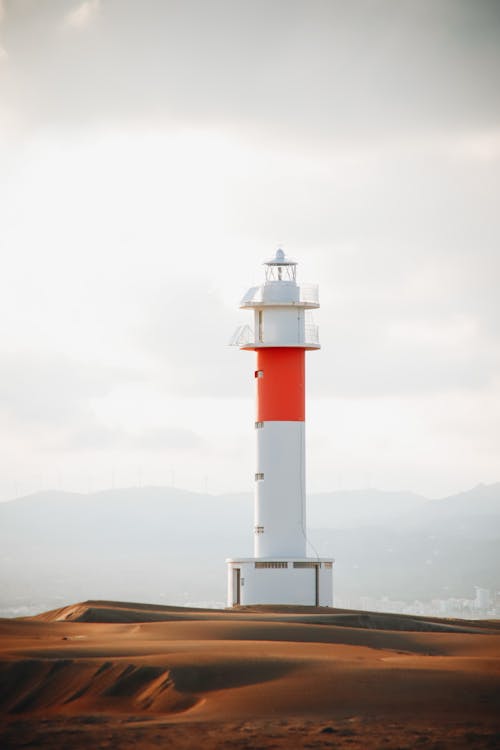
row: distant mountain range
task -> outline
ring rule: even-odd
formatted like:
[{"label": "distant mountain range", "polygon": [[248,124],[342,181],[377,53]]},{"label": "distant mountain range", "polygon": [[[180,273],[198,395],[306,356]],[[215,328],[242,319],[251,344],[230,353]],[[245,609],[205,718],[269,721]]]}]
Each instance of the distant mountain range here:
[{"label": "distant mountain range", "polygon": [[[252,556],[253,503],[250,494],[210,496],[160,486],[109,490],[85,495],[53,491],[42,492],[0,504],[0,615],[38,611],[64,603],[86,599],[117,599],[177,604],[224,605],[226,584],[224,559],[233,555]],[[500,483],[478,486],[466,492],[435,501],[407,492],[385,492],[376,490],[342,491],[309,496],[308,507],[311,548],[308,554],[333,555],[336,560],[334,582],[338,597],[372,596],[406,600],[474,596],[474,585],[500,590]]]}]

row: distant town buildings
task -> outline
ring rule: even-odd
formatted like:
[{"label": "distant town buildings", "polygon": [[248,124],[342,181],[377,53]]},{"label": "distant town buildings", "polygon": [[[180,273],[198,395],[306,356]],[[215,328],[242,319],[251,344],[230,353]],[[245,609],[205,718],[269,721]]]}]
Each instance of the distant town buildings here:
[{"label": "distant town buildings", "polygon": [[380,598],[363,596],[347,599],[336,598],[335,606],[339,608],[354,609],[359,609],[367,611],[428,616],[465,618],[466,619],[483,619],[500,617],[500,591],[494,592],[486,588],[476,587],[474,599],[452,597],[445,599],[435,599],[423,601],[415,600],[411,602],[390,599],[387,595]]}]

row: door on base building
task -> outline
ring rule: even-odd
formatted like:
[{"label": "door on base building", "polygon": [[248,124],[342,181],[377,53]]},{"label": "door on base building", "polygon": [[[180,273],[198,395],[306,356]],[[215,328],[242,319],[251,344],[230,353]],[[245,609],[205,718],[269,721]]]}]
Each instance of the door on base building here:
[{"label": "door on base building", "polygon": [[315,578],[315,607],[319,607],[320,598],[319,597],[319,564],[315,564],[314,568]]},{"label": "door on base building", "polygon": [[241,586],[241,572],[240,568],[233,568],[233,606],[240,605],[241,596],[240,592]]}]

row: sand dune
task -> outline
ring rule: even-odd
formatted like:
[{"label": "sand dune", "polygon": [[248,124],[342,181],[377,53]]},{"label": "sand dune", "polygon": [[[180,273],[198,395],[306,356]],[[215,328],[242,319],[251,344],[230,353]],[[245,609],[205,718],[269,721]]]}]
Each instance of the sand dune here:
[{"label": "sand dune", "polygon": [[500,622],[457,621],[309,608],[257,607],[226,611],[93,601],[66,607],[28,619],[0,621],[0,709],[2,713],[3,746],[75,747],[106,746],[106,732],[113,734],[112,747],[161,747],[167,742],[173,747],[381,747],[413,747],[417,737],[455,747],[493,747],[500,738]]}]

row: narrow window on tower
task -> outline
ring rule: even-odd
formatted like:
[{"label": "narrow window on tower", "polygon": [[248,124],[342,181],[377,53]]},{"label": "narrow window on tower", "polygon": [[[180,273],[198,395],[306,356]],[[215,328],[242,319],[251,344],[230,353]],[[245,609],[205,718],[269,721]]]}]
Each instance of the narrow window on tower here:
[{"label": "narrow window on tower", "polygon": [[263,311],[259,309],[258,314],[258,340],[261,344],[263,341]]},{"label": "narrow window on tower", "polygon": [[264,473],[262,473],[258,472],[260,473],[255,473],[255,481],[263,480],[264,478]]},{"label": "narrow window on tower", "polygon": [[257,370],[253,372],[255,373],[254,374],[255,378],[260,378],[264,376],[264,372],[261,370]]},{"label": "narrow window on tower", "polygon": [[258,429],[262,429],[264,426],[264,422],[262,421],[256,421],[255,424],[255,428]]}]

